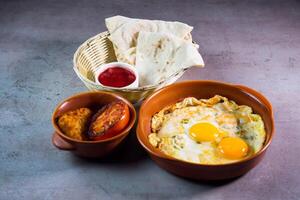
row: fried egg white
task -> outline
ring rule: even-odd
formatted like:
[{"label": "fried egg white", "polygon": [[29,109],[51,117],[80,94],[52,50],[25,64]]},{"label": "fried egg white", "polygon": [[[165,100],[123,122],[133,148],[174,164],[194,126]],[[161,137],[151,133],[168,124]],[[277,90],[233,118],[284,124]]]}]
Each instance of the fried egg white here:
[{"label": "fried egg white", "polygon": [[[159,130],[155,133],[150,134],[149,139],[150,143],[158,148],[168,155],[189,162],[205,164],[219,164],[235,162],[251,155],[261,149],[263,144],[265,135],[263,123],[259,115],[252,114],[252,109],[239,108],[234,102],[228,102],[225,97],[222,102],[218,102],[213,105],[197,105],[180,107],[164,114],[160,126]],[[248,116],[251,120],[247,119]]]}]

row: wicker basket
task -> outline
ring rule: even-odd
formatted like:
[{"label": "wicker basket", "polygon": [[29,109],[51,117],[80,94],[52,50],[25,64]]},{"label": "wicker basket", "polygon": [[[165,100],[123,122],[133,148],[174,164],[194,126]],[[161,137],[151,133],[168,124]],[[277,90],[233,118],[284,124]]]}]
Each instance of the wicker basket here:
[{"label": "wicker basket", "polygon": [[112,62],[117,61],[111,41],[108,38],[109,34],[107,31],[99,34],[89,39],[82,44],[77,50],[74,55],[73,62],[74,66],[74,70],[78,76],[86,86],[89,90],[109,91],[117,93],[123,96],[133,103],[136,103],[144,99],[148,96],[155,90],[172,83],[182,76],[185,70],[180,71],[167,79],[155,85],[140,87],[133,89],[119,89],[108,87],[104,87],[97,84],[94,79],[94,73],[100,65]]}]

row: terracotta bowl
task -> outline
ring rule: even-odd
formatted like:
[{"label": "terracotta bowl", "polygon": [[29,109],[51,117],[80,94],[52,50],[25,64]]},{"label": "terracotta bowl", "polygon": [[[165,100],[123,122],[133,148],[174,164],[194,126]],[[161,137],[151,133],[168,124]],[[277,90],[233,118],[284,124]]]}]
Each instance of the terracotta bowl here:
[{"label": "terracotta bowl", "polygon": [[[53,114],[52,118],[52,122],[55,132],[53,133],[52,142],[54,146],[61,150],[71,151],[77,155],[84,157],[96,158],[100,158],[107,155],[115,149],[128,134],[133,126],[135,122],[136,118],[136,112],[132,104],[121,96],[112,93],[106,92],[88,92],[75,95],[65,100],[57,106]],[[130,120],[126,128],[119,134],[111,138],[99,141],[83,141],[74,139],[67,136],[61,131],[57,124],[57,118],[66,112],[80,108],[85,107],[94,109],[98,109],[103,106],[115,100],[120,100],[124,102],[129,106],[130,114]]]},{"label": "terracotta bowl", "polygon": [[[200,180],[218,180],[235,178],[244,174],[257,165],[262,159],[271,142],[274,132],[274,123],[272,107],[270,103],[263,95],[256,91],[245,86],[239,85],[235,85],[213,81],[188,81],[170,85],[159,90],[147,98],[143,103],[140,109],[140,113],[137,130],[137,135],[138,139],[141,144],[149,154],[152,159],[161,167],[177,175],[188,178]],[[254,112],[260,114],[265,124],[266,134],[267,132],[266,140],[263,148],[253,156],[238,162],[229,164],[211,165],[196,164],[187,162],[170,157],[164,154],[158,149],[154,148],[148,141],[148,136],[151,130],[150,125],[151,117],[166,106],[174,103],[183,98],[190,97],[192,96],[198,98],[209,98],[217,94],[224,96],[234,101],[240,105],[247,105],[253,108]]]}]

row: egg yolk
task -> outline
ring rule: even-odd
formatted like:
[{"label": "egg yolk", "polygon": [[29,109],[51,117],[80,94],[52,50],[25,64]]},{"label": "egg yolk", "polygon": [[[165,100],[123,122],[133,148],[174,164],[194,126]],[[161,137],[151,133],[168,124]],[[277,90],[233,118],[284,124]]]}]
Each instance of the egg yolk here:
[{"label": "egg yolk", "polygon": [[246,142],[239,138],[227,137],[229,138],[226,138],[222,139],[218,146],[219,151],[223,154],[223,156],[229,159],[240,159],[246,156],[248,152],[248,146]]},{"label": "egg yolk", "polygon": [[216,139],[219,135],[220,134],[217,128],[213,125],[205,122],[206,123],[198,123],[193,125],[189,130],[189,134],[193,140],[194,140],[197,142],[211,142],[216,140]]}]

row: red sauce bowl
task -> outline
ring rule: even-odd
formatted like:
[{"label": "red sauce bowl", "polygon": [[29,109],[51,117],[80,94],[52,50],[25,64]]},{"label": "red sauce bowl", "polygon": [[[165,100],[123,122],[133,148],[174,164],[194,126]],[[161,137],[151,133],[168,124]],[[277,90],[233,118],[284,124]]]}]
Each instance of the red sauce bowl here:
[{"label": "red sauce bowl", "polygon": [[114,62],[106,64],[99,66],[99,67],[96,71],[94,76],[96,83],[104,87],[117,88],[127,89],[130,88],[137,88],[139,83],[139,77],[135,67],[132,66],[126,63],[118,62]]}]

